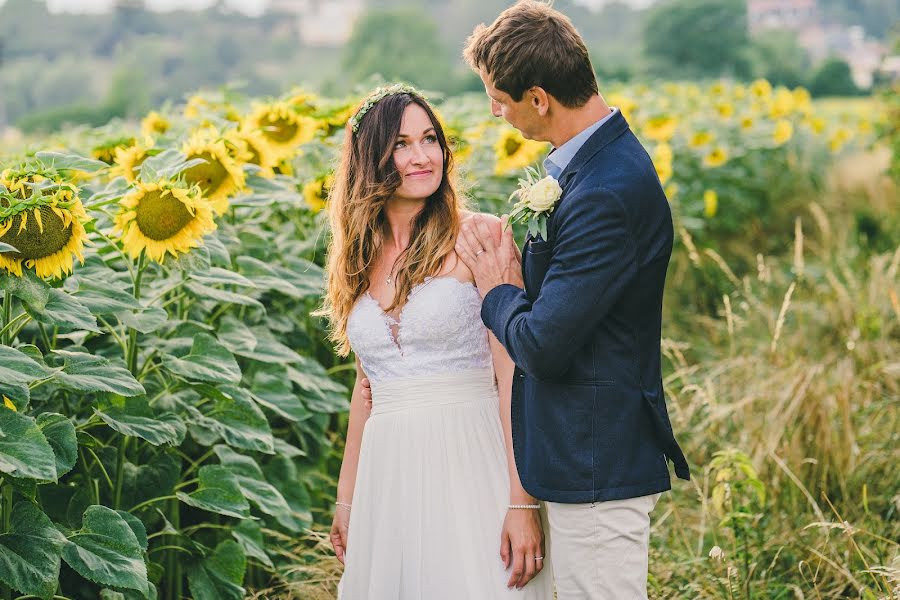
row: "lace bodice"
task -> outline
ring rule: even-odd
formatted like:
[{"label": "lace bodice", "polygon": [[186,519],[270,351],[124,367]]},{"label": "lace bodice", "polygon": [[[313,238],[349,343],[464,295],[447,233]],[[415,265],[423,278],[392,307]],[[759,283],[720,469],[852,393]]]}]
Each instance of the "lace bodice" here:
[{"label": "lace bodice", "polygon": [[427,277],[424,282],[414,287],[396,320],[385,312],[375,298],[367,292],[358,299],[350,314],[347,325],[347,334],[352,348],[360,360],[367,377],[375,383],[401,377],[448,373],[464,370],[491,367],[492,361],[487,330],[480,317],[481,297],[474,285],[459,280],[451,276]]}]

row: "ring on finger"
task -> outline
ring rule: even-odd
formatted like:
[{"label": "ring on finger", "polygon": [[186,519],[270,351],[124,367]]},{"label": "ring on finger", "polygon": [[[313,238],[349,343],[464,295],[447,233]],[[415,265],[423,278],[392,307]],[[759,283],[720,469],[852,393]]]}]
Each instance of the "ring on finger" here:
[{"label": "ring on finger", "polygon": [[534,556],[534,559],[537,560],[542,560],[545,558],[542,556]]},{"label": "ring on finger", "polygon": [[477,258],[480,254],[485,252],[485,249],[483,248],[479,249],[474,255],[475,258]]}]

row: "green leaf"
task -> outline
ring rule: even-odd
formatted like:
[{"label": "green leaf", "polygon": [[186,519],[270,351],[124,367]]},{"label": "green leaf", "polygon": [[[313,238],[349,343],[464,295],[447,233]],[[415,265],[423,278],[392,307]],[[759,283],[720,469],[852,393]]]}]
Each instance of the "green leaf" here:
[{"label": "green leaf", "polygon": [[225,540],[218,545],[211,556],[203,559],[188,570],[188,583],[192,598],[196,600],[241,600],[244,596],[244,590],[241,586],[246,568],[246,556],[243,549],[235,540]]},{"label": "green leaf", "polygon": [[218,267],[211,267],[207,273],[196,273],[191,276],[191,279],[209,285],[215,285],[219,284],[226,285],[235,285],[245,287],[256,287],[253,281],[248,279],[239,273]]},{"label": "green leaf", "polygon": [[252,331],[241,321],[231,315],[227,315],[221,319],[219,326],[216,333],[221,343],[229,350],[233,353],[246,356],[247,353],[252,353],[257,344],[257,340]]},{"label": "green leaf", "polygon": [[26,501],[20,501],[13,508],[11,515],[11,527],[9,532],[0,536],[0,580],[12,588],[20,592],[46,598],[53,596],[59,579],[61,550],[66,543],[66,539],[37,505]]},{"label": "green leaf", "polygon": [[138,466],[126,461],[123,466],[124,479],[122,497],[124,506],[131,507],[150,499],[162,496],[171,495],[180,478],[181,472],[181,460],[169,452],[163,451],[142,460],[142,464]]},{"label": "green leaf", "polygon": [[116,313],[116,318],[124,325],[145,334],[154,333],[168,321],[168,314],[164,309],[157,307],[148,307],[138,311],[124,311]]},{"label": "green leaf", "polygon": [[200,333],[194,339],[190,353],[182,358],[178,358],[170,355],[163,355],[163,365],[173,373],[189,380],[202,381],[214,383],[239,383],[241,379],[241,371],[233,355],[210,334]]},{"label": "green leaf", "polygon": [[297,367],[287,366],[288,378],[302,389],[300,396],[307,407],[314,412],[329,413],[343,412],[349,409],[349,391],[342,385],[330,378],[324,368],[318,362],[311,358],[301,356],[301,362]]},{"label": "green leaf", "polygon": [[32,417],[3,408],[0,412],[0,472],[7,473],[14,477],[23,477],[48,481],[57,480],[56,459],[53,449]]},{"label": "green leaf", "polygon": [[274,365],[272,367],[256,372],[251,390],[254,398],[259,403],[286,419],[293,422],[298,422],[310,417],[311,413],[307,410],[294,393],[292,386],[287,377],[287,370]]},{"label": "green leaf", "polygon": [[50,375],[50,371],[43,365],[37,362],[21,351],[5,345],[0,345],[0,381],[9,385],[26,385],[32,382]]},{"label": "green leaf", "polygon": [[181,444],[186,434],[186,426],[180,417],[170,412],[165,412],[157,414],[150,408],[146,398],[141,397],[127,399],[124,403],[107,407],[101,410],[95,409],[100,418],[116,431],[124,435],[138,437],[143,439],[154,445],[168,444],[177,446]]},{"label": "green leaf", "polygon": [[39,151],[35,155],[41,162],[50,167],[57,170],[75,170],[93,173],[109,167],[105,162],[84,157],[72,154],[68,154],[52,151]]},{"label": "green leaf", "polygon": [[278,455],[272,458],[263,468],[266,479],[278,489],[287,502],[293,515],[305,528],[312,524],[312,516],[310,508],[312,503],[311,499],[294,462],[286,457]]},{"label": "green leaf", "polygon": [[28,386],[24,384],[16,384],[0,381],[0,395],[8,397],[16,407],[17,411],[21,412],[25,410],[29,404],[30,400],[30,390]]},{"label": "green leaf", "polygon": [[40,413],[35,422],[54,451],[56,463],[56,479],[60,478],[71,470],[77,462],[78,454],[78,447],[74,425],[68,418],[63,415],[55,413]]},{"label": "green leaf", "polygon": [[0,253],[12,253],[19,254],[18,250],[14,247],[6,243],[0,242]]},{"label": "green leaf", "polygon": [[142,521],[137,517],[126,511],[118,510],[116,511],[128,525],[131,529],[135,536],[142,551],[142,552],[146,552],[148,548],[148,539],[146,529]]},{"label": "green leaf", "polygon": [[219,445],[213,447],[222,464],[234,473],[236,482],[246,498],[255,504],[264,513],[273,517],[283,526],[291,531],[298,531],[300,527],[291,514],[291,510],[282,494],[266,480],[261,469],[253,458],[238,453],[227,446]]},{"label": "green leaf", "polygon": [[250,306],[265,310],[264,305],[259,301],[251,297],[237,293],[204,285],[198,282],[188,282],[184,287],[198,298],[212,300],[222,303],[229,303]]},{"label": "green leaf", "polygon": [[255,403],[250,393],[243,389],[233,386],[220,386],[216,388],[204,385],[197,389],[214,403],[203,403],[202,410],[183,402],[188,414],[187,420],[197,423],[203,427],[216,431],[228,444],[236,447],[271,454],[275,453],[272,432],[265,415]]},{"label": "green leaf", "polygon": [[96,319],[91,313],[89,309],[73,297],[60,289],[52,288],[49,291],[49,298],[45,306],[39,310],[32,305],[25,303],[26,310],[31,317],[37,321],[49,325],[53,325],[72,330],[84,330],[100,333]]},{"label": "green leaf", "polygon": [[107,283],[106,285],[80,280],[78,290],[70,294],[95,315],[103,315],[115,313],[121,311],[141,308],[141,304],[135,299],[131,293],[112,286]]},{"label": "green leaf", "polygon": [[118,512],[104,506],[92,505],[84,512],[82,528],[68,537],[68,544],[63,548],[62,557],[66,563],[83,577],[98,584],[147,592],[148,588],[147,570],[143,558],[143,551],[139,540],[131,526]]},{"label": "green leaf", "polygon": [[50,298],[50,290],[52,289],[46,282],[39,278],[32,272],[27,270],[23,270],[23,277],[0,277],[0,290],[8,291],[34,310],[39,311],[43,310]]},{"label": "green leaf", "polygon": [[198,470],[199,483],[197,489],[190,493],[176,492],[178,499],[190,506],[212,512],[241,519],[250,518],[250,506],[237,483],[235,475],[227,468],[221,465],[205,465]]},{"label": "green leaf", "polygon": [[231,528],[232,535],[241,546],[245,552],[247,556],[255,558],[270,569],[274,569],[274,565],[268,555],[264,550],[265,544],[261,528],[258,522],[248,520],[240,521],[237,526]]},{"label": "green leaf", "polygon": [[194,274],[207,272],[210,268],[211,264],[210,250],[206,246],[206,239],[204,239],[204,245],[193,249],[189,252],[179,254],[174,261],[174,265],[179,269],[185,272]]},{"label": "green leaf", "polygon": [[86,392],[100,391],[113,393],[125,396],[134,396],[146,394],[144,388],[133,376],[119,359],[114,363],[102,357],[82,352],[72,352],[64,350],[55,350],[52,355],[63,360],[62,371],[57,371],[54,375],[55,379],[64,387],[75,391]]}]

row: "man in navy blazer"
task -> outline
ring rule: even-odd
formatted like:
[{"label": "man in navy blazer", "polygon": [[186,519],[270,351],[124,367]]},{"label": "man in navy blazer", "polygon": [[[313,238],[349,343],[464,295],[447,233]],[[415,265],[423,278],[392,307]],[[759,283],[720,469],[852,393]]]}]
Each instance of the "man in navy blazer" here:
[{"label": "man in navy blazer", "polygon": [[498,246],[487,222],[474,219],[464,224],[456,251],[473,272],[483,298],[482,319],[517,364],[512,393],[513,446],[520,479],[527,492],[546,502],[550,530],[548,537],[558,598],[645,598],[650,515],[660,493],[671,488],[667,459],[673,462],[676,476],[689,479],[688,465],[674,437],[667,412],[661,377],[660,339],[663,290],[673,243],[672,213],[650,158],[619,111],[608,106],[600,95],[584,43],[568,19],[542,2],[523,0],[503,12],[490,27],[478,26],[468,42],[464,57],[483,79],[494,116],[503,117],[527,138],[551,142],[554,150],[545,162],[546,171],[557,180],[563,191],[547,220],[547,238],[528,236],[520,257],[508,227]]}]

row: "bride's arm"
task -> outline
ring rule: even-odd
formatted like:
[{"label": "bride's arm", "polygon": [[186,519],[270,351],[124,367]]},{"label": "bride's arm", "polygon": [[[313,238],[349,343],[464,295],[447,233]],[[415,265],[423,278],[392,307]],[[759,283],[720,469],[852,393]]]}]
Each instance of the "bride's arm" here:
[{"label": "bride's arm", "polygon": [[369,414],[361,392],[362,388],[361,381],[365,376],[358,357],[356,360],[356,379],[351,397],[348,428],[343,457],[337,488],[336,502],[341,503],[335,506],[335,513],[330,536],[337,558],[343,563],[347,545],[347,536],[350,508],[355,487],[359,458],[360,448],[364,427]]},{"label": "bride's arm", "polygon": [[[544,557],[543,534],[539,511],[534,509],[508,509],[504,522],[501,543],[501,557],[507,567],[513,567],[508,585],[520,588],[526,585],[542,568],[544,560],[535,560],[536,556]],[[498,386],[500,418],[502,425],[510,488],[509,505],[533,505],[537,503],[536,499],[526,492],[522,486],[515,461],[512,441],[511,422],[511,392],[515,366],[508,353],[493,333],[489,332],[490,344],[494,368]],[[500,219],[493,215],[478,214],[474,218],[485,220],[498,244],[502,236]]]}]

